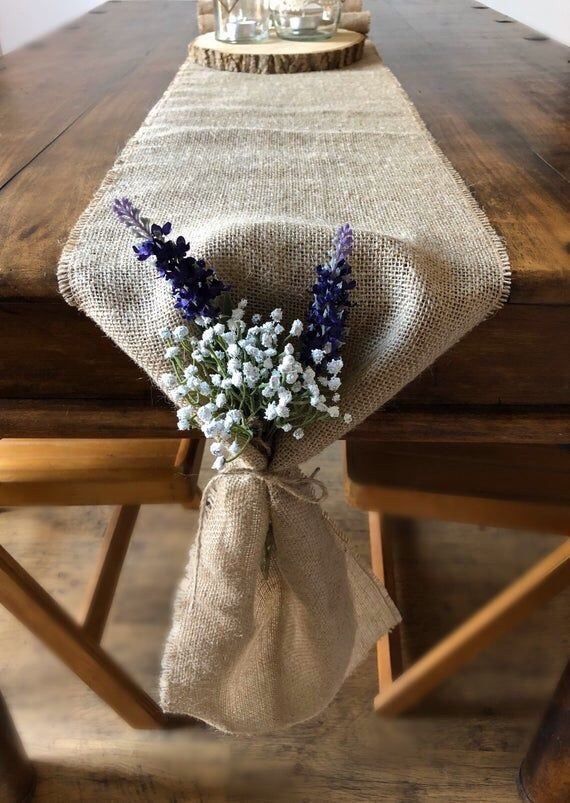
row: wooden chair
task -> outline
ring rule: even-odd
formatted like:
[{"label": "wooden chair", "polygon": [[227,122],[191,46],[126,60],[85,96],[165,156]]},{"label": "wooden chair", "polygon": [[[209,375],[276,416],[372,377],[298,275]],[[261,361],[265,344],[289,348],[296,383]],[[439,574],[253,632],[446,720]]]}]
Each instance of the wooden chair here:
[{"label": "wooden chair", "polygon": [[203,440],[0,440],[0,507],[40,505],[115,505],[104,536],[98,565],[77,622],[44,590],[6,550],[0,547],[0,602],[60,658],[63,662],[128,723],[135,728],[156,728],[175,724],[175,718],[166,716],[152,698],[123,671],[100,645],[126,553],[141,504],[180,503],[189,508],[198,508],[200,497],[197,480],[203,449]]},{"label": "wooden chair", "polygon": [[[558,447],[486,446],[369,443],[351,441],[346,444],[345,494],[350,504],[368,512],[372,566],[395,600],[393,561],[389,527],[383,527],[383,517],[393,515],[411,518],[428,518],[481,525],[489,525],[570,535],[570,450]],[[374,701],[374,709],[382,715],[396,715],[408,709],[487,646],[570,583],[570,540],[565,540],[559,547],[546,556],[402,673],[398,629],[377,643],[379,692]]]}]

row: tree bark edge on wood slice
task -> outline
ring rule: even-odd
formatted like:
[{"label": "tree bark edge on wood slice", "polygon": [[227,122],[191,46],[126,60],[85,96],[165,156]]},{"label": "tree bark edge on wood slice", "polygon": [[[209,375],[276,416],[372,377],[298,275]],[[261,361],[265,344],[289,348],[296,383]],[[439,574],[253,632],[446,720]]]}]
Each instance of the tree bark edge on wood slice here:
[{"label": "tree bark edge on wood slice", "polygon": [[316,42],[290,42],[273,37],[267,42],[256,45],[231,45],[217,41],[212,33],[201,35],[189,45],[189,55],[191,60],[198,65],[223,71],[240,72],[255,74],[286,74],[337,69],[349,66],[362,58],[365,38],[362,34],[350,31],[339,31],[338,35],[329,40]]}]

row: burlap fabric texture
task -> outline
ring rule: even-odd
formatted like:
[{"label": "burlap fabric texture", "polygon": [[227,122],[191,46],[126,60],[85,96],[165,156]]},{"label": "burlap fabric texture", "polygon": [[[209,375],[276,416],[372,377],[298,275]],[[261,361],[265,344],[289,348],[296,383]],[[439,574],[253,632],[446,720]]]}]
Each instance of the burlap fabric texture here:
[{"label": "burlap fabric texture", "polygon": [[[155,380],[165,367],[159,329],[179,323],[167,284],[157,279],[151,262],[133,262],[132,237],[111,215],[112,199],[127,195],[156,222],[168,220],[191,241],[192,253],[205,257],[250,305],[248,310],[266,315],[275,306],[283,307],[286,320],[305,317],[314,266],[327,253],[334,227],[348,221],[355,228],[354,271],[357,285],[344,357],[342,408],[360,423],[506,300],[510,281],[505,249],[456,173],[437,148],[399,84],[369,43],[362,61],[346,70],[288,75],[257,75],[210,71],[187,62],[124,150],[75,228],[63,252],[58,274],[64,298],[87,314]],[[170,711],[195,715],[224,730],[239,732],[269,731],[304,720],[320,712],[376,639],[399,620],[384,590],[355,559],[344,540],[310,497],[312,484],[299,482],[297,466],[343,434],[347,427],[338,419],[312,427],[300,442],[286,435],[277,443],[268,476],[264,458],[252,451],[239,466],[251,472],[224,475],[207,490],[187,570],[177,595],[172,628],[165,649],[161,687],[163,706]],[[268,563],[262,557],[270,527],[275,545]]]}]

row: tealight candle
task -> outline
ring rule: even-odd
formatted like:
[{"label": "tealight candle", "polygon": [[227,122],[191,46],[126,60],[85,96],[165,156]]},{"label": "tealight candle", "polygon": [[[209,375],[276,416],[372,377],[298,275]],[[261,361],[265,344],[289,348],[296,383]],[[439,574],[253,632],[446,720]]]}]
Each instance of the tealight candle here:
[{"label": "tealight candle", "polygon": [[289,16],[289,22],[290,28],[295,31],[305,32],[308,31],[316,30],[321,22],[322,18],[322,11],[317,12],[313,12],[297,16]]},{"label": "tealight candle", "polygon": [[230,18],[226,24],[226,30],[229,37],[234,40],[245,39],[250,39],[255,36],[256,30],[256,20],[235,16]]}]

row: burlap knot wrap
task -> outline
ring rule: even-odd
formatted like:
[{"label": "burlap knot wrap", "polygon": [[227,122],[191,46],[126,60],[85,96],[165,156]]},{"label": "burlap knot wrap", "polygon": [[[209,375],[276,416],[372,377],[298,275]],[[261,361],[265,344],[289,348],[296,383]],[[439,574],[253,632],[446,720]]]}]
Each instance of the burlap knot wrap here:
[{"label": "burlap knot wrap", "polygon": [[[362,61],[346,70],[288,75],[253,75],[207,70],[187,62],[124,150],[75,228],[62,254],[59,271],[60,288],[68,302],[85,311],[154,381],[166,369],[159,329],[180,323],[167,284],[157,279],[153,264],[133,262],[131,235],[110,214],[114,197],[128,196],[156,222],[170,221],[190,241],[193,255],[204,257],[235,290],[235,299],[248,298],[248,312],[266,315],[275,307],[283,307],[285,321],[305,318],[315,266],[327,252],[335,226],[350,221],[356,234],[352,263],[357,284],[347,341],[343,349],[342,412],[351,412],[356,426],[505,301],[509,286],[508,260],[503,246],[457,174],[442,155],[395,78],[368,43]],[[377,638],[398,622],[398,614],[382,586],[359,564],[342,536],[310,496],[315,482],[303,482],[296,468],[346,432],[342,417],[309,427],[302,441],[285,435],[276,441],[270,468],[277,478],[294,477],[295,485],[267,479],[265,458],[252,449],[207,491],[186,574],[179,588],[164,656],[161,690],[163,706],[169,711],[193,715],[231,732],[269,731],[305,720],[322,710]],[[264,552],[270,526],[274,543],[265,567]]]},{"label": "burlap knot wrap", "polygon": [[[177,593],[172,627],[164,654],[161,690],[164,704],[170,711],[188,711],[221,729],[234,732],[268,731],[310,718],[328,704],[347,675],[366,654],[377,635],[397,624],[400,616],[385,591],[349,550],[348,544],[322,510],[315,496],[321,485],[295,468],[275,474],[268,470],[266,458],[252,448],[247,455],[213,478],[205,489],[197,537],[192,546],[186,575]],[[273,544],[266,552],[268,532]]]}]

